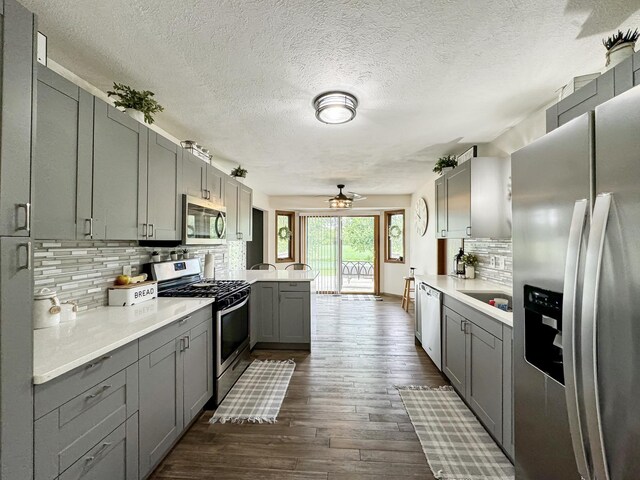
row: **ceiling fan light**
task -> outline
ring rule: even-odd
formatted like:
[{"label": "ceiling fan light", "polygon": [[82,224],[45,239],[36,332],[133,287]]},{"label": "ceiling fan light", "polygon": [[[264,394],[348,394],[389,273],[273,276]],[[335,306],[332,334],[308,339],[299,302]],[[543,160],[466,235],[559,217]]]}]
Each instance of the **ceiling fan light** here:
[{"label": "ceiling fan light", "polygon": [[320,121],[327,124],[340,124],[349,122],[355,118],[358,102],[355,96],[345,92],[334,91],[321,94],[315,98],[313,103],[316,113],[316,118]]},{"label": "ceiling fan light", "polygon": [[332,198],[329,202],[329,204],[330,208],[335,209],[348,209],[352,208],[352,200],[347,198],[345,199]]}]

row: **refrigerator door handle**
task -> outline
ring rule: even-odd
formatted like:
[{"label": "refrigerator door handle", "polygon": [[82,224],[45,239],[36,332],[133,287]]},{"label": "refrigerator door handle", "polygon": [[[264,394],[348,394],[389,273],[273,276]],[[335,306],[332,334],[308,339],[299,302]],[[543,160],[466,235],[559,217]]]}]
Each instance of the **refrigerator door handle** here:
[{"label": "refrigerator door handle", "polygon": [[593,477],[599,480],[609,480],[609,472],[603,438],[599,396],[597,350],[597,327],[598,319],[597,315],[600,278],[607,224],[613,195],[609,193],[602,193],[597,196],[594,207],[586,256],[581,321],[581,369],[583,384],[583,400],[593,472]]},{"label": "refrigerator door handle", "polygon": [[562,312],[563,342],[563,363],[565,382],[565,389],[569,423],[574,453],[578,470],[584,480],[591,480],[590,472],[588,468],[586,439],[583,434],[578,399],[577,379],[579,375],[578,366],[576,362],[578,330],[579,326],[576,316],[577,288],[583,238],[587,222],[588,206],[588,199],[582,199],[575,202],[569,234],[564,277],[564,291]]}]

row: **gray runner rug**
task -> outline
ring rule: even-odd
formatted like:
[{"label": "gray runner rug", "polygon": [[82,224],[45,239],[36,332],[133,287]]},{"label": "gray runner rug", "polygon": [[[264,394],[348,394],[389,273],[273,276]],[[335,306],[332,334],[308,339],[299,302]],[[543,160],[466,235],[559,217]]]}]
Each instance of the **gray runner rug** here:
[{"label": "gray runner rug", "polygon": [[282,361],[268,360],[264,361],[254,360],[219,406],[210,420],[210,423],[223,423],[228,422],[241,423],[245,421],[260,423],[266,422],[271,423],[275,422],[295,367],[295,362],[291,360]]},{"label": "gray runner rug", "polygon": [[417,434],[433,474],[437,479],[450,480],[513,480],[515,476],[514,467],[468,408],[451,387],[442,387],[436,388],[407,386],[409,387],[397,387],[406,409]]}]

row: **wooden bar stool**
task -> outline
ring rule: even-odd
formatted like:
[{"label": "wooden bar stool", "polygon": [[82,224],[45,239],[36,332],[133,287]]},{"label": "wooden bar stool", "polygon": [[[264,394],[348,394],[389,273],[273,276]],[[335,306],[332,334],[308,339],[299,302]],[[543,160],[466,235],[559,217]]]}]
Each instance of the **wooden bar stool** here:
[{"label": "wooden bar stool", "polygon": [[402,300],[402,307],[405,311],[409,312],[409,306],[411,299],[411,292],[415,292],[415,288],[411,286],[414,283],[415,279],[413,276],[403,277],[405,282]]}]

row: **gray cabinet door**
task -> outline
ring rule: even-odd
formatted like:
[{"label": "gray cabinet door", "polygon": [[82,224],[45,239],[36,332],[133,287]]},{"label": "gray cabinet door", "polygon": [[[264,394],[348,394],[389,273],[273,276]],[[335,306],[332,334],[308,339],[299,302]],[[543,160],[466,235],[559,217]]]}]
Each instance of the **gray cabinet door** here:
[{"label": "gray cabinet door", "polygon": [[[74,240],[77,234],[76,219],[78,220],[78,238],[85,239],[85,233],[89,233],[88,222],[91,217],[91,174],[93,130],[93,98],[90,94],[44,66],[38,66],[37,113],[37,139],[34,152],[33,165],[34,190],[33,195],[33,234],[36,239]],[[78,202],[78,189],[89,184],[89,198]],[[78,169],[80,162],[89,169]],[[84,177],[78,177],[79,172],[84,174]]]},{"label": "gray cabinet door", "polygon": [[2,140],[0,146],[0,236],[30,236],[28,212],[31,201],[31,153],[34,118],[33,112],[35,76],[35,52],[34,43],[36,24],[33,14],[13,0],[5,0],[2,33],[1,104],[0,136]]},{"label": "gray cabinet door", "polygon": [[436,212],[436,238],[446,238],[447,234],[447,215],[446,194],[445,189],[446,187],[444,175],[435,181]]},{"label": "gray cabinet door", "polygon": [[251,322],[255,322],[258,334],[257,342],[276,342],[280,341],[279,325],[279,295],[278,282],[263,282],[252,285],[251,302],[253,306],[252,312],[257,312],[257,318],[252,318]]},{"label": "gray cabinet door", "polygon": [[452,238],[463,238],[467,237],[468,228],[471,228],[471,162],[466,162],[445,175],[446,190],[447,226],[447,237]]},{"label": "gray cabinet door", "polygon": [[27,268],[30,251],[30,238],[8,237],[0,237],[0,353],[0,379],[2,390],[0,397],[0,478],[13,479],[33,478],[33,398],[32,394],[33,362],[32,356],[33,348],[32,311],[33,281],[32,271]]},{"label": "gray cabinet door", "polygon": [[183,367],[180,344],[177,338],[168,343],[139,360],[139,461],[140,477],[146,476],[163,457],[181,433],[183,428]]},{"label": "gray cabinet door", "polygon": [[212,355],[213,349],[212,341],[213,335],[213,324],[211,319],[192,329],[187,336],[187,344],[183,353],[184,365],[184,423],[185,427],[196,416],[213,394],[213,359]]},{"label": "gray cabinet door", "polygon": [[207,164],[189,152],[183,149],[182,152],[183,163],[182,168],[183,173],[182,178],[182,193],[199,198],[204,198],[207,183],[206,176],[206,172]]},{"label": "gray cabinet door", "polygon": [[206,165],[206,187],[208,200],[218,203],[224,202],[224,196],[223,196],[225,180],[225,174],[211,165]]},{"label": "gray cabinet door", "polygon": [[226,238],[229,240],[236,240],[240,239],[240,232],[238,228],[238,204],[240,184],[235,180],[230,177],[227,177],[225,182],[224,191],[226,214],[226,220],[227,224],[226,231]]},{"label": "gray cabinet door", "polygon": [[252,189],[243,185],[239,185],[238,202],[238,213],[237,217],[238,227],[238,231],[242,240],[247,241],[251,241],[253,232],[252,227],[253,212],[252,209]]},{"label": "gray cabinet door", "polygon": [[[94,136],[93,211],[94,227],[93,238],[98,239],[123,240],[135,240],[143,236],[141,226],[146,215],[146,202],[139,202],[139,185],[144,183],[139,180],[146,177],[147,142],[148,142],[147,128],[126,114],[96,98],[94,110]],[[146,191],[142,197],[146,199]]]},{"label": "gray cabinet door", "polygon": [[502,357],[502,341],[471,322],[467,321],[467,355],[468,381],[466,398],[472,409],[498,441],[502,443],[502,415],[503,411],[502,384],[503,380]]},{"label": "gray cabinet door", "polygon": [[466,395],[466,377],[467,373],[466,362],[466,335],[464,331],[464,325],[465,319],[460,315],[445,307],[444,312],[443,372],[462,396]]},{"label": "gray cabinet door", "polygon": [[286,292],[280,292],[279,313],[279,332],[280,342],[285,343],[310,343],[310,292]]},{"label": "gray cabinet door", "polygon": [[[155,132],[149,130],[149,139],[146,196],[147,206],[147,219],[146,238],[154,240],[181,240],[181,202],[179,198],[179,185],[181,185],[182,167],[182,158],[178,146]],[[140,188],[140,194],[145,189]]]}]

